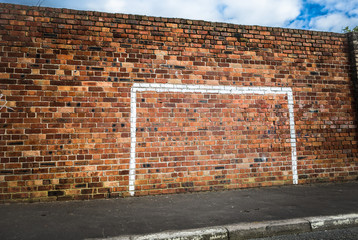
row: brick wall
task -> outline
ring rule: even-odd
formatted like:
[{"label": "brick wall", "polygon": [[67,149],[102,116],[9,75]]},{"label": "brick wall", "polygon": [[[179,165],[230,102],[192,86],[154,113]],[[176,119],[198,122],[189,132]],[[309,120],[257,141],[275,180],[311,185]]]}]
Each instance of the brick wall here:
[{"label": "brick wall", "polygon": [[348,37],[343,34],[187,20],[33,7],[5,4],[0,4],[0,84],[1,104],[0,119],[0,201],[32,201],[85,199],[228,189],[289,184],[351,180],[358,177],[358,167],[356,135],[357,126]]},{"label": "brick wall", "polygon": [[[354,101],[357,102],[358,98],[358,32],[352,32],[348,34],[348,37],[350,45],[350,59],[352,70],[351,81],[353,82],[354,96]],[[356,111],[358,110],[358,105],[356,104],[355,103]]]}]

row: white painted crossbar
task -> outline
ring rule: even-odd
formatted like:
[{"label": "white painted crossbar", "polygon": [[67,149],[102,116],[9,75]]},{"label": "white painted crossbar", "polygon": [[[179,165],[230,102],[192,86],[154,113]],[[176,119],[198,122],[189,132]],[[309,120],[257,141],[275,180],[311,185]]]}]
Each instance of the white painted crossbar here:
[{"label": "white painted crossbar", "polygon": [[291,148],[292,162],[293,184],[298,184],[297,164],[296,138],[294,116],[294,105],[292,89],[287,87],[244,87],[222,86],[196,85],[172,84],[141,83],[134,83],[131,90],[131,116],[130,120],[131,128],[131,143],[130,158],[129,181],[129,191],[132,196],[135,194],[136,164],[136,123],[137,117],[136,110],[137,106],[136,97],[137,92],[153,91],[156,92],[168,92],[191,93],[197,92],[198,93],[223,94],[263,94],[261,95],[270,94],[286,94],[287,96],[289,114],[290,130],[291,140],[290,138]]}]

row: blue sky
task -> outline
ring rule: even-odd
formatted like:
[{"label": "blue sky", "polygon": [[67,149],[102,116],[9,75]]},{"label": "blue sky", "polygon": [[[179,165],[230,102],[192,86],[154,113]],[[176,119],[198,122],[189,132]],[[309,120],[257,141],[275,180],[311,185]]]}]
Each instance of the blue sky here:
[{"label": "blue sky", "polygon": [[358,25],[358,0],[0,0],[2,2],[36,6],[37,5],[52,7],[109,12],[147,15],[154,16],[184,18],[233,23],[247,25],[255,25],[304,29],[337,32],[342,32],[342,28],[346,26],[352,28]]}]

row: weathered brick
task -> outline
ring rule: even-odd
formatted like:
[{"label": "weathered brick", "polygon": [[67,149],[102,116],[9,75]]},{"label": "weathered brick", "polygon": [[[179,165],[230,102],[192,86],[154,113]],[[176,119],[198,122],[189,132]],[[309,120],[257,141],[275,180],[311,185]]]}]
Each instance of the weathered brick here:
[{"label": "weathered brick", "polygon": [[65,194],[64,191],[49,191],[48,194],[49,198],[51,196],[63,196]]}]

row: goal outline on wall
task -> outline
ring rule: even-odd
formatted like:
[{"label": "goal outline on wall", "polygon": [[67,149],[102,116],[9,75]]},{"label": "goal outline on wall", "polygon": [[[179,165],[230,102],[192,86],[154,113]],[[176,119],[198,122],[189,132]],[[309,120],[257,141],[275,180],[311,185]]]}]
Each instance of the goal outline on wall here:
[{"label": "goal outline on wall", "polygon": [[298,184],[297,163],[296,136],[295,130],[294,113],[294,105],[292,89],[288,87],[237,87],[229,86],[207,85],[196,85],[174,84],[144,83],[134,83],[131,89],[130,106],[131,104],[130,127],[130,137],[131,141],[130,154],[129,179],[129,192],[132,197],[135,193],[136,167],[136,134],[137,112],[137,92],[143,92],[147,91],[162,92],[194,93],[223,94],[258,94],[262,95],[269,94],[278,94],[287,95],[288,108],[289,112],[290,134],[292,168],[293,184]]}]

